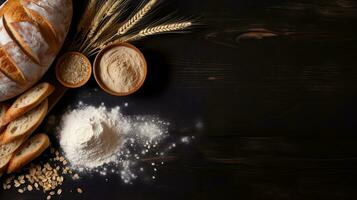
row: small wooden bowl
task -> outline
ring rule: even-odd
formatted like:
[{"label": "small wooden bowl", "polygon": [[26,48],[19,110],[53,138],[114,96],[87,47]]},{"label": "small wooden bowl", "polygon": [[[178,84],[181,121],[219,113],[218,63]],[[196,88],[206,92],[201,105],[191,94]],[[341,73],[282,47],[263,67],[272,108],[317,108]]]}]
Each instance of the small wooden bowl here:
[{"label": "small wooden bowl", "polygon": [[[143,54],[139,49],[132,45],[128,43],[114,43],[116,44],[109,45],[100,51],[96,57],[94,63],[93,67],[93,71],[95,79],[100,87],[106,92],[112,95],[117,96],[127,96],[132,94],[138,91],[143,85],[146,79],[147,73],[147,63],[145,58]],[[103,55],[109,50],[113,48],[119,46],[124,46],[132,49],[136,51],[140,56],[143,62],[144,76],[143,78],[131,91],[127,92],[117,92],[110,89],[103,83],[99,74],[100,62]]]},{"label": "small wooden bowl", "polygon": [[[87,57],[81,53],[77,52],[67,52],[61,56],[56,65],[56,70],[55,68],[56,73],[56,77],[59,82],[64,86],[70,88],[78,88],[82,86],[88,82],[91,76],[92,72],[92,67],[91,63]],[[62,80],[60,72],[61,66],[62,63],[65,58],[69,56],[79,56],[84,60],[86,64],[85,64],[88,69],[88,73],[84,79],[79,82],[80,83],[74,85]]]}]

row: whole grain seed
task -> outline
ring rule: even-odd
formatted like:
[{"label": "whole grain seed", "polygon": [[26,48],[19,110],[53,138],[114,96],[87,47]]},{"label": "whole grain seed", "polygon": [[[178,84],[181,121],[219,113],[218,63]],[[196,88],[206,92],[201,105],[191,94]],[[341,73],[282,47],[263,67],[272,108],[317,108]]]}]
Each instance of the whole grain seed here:
[{"label": "whole grain seed", "polygon": [[28,185],[27,187],[28,191],[32,191],[33,189],[32,185]]},{"label": "whole grain seed", "polygon": [[77,188],[77,192],[80,194],[84,192],[83,191],[81,188]]}]

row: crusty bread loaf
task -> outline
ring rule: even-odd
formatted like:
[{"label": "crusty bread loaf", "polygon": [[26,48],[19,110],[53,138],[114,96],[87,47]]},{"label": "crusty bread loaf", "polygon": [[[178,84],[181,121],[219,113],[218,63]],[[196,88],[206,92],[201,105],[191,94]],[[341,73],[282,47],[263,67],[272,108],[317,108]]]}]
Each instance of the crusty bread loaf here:
[{"label": "crusty bread loaf", "polygon": [[9,174],[11,173],[19,170],[27,164],[39,156],[44,151],[49,147],[50,143],[48,136],[45,134],[37,134],[28,140],[15,152],[13,156],[10,160],[8,165],[7,172]]},{"label": "crusty bread loaf", "polygon": [[32,88],[17,98],[15,102],[12,105],[7,111],[5,115],[0,122],[0,127],[1,125],[3,126],[20,117],[33,109],[37,106],[45,99],[54,91],[54,86],[48,83],[44,82],[37,85]]},{"label": "crusty bread loaf", "polygon": [[0,157],[0,174],[3,174],[6,170],[9,162],[12,156],[12,154],[9,154],[9,155],[2,157]]},{"label": "crusty bread loaf", "polygon": [[48,100],[46,99],[38,106],[29,112],[14,121],[11,122],[6,128],[3,134],[2,143],[5,144],[9,143],[15,140],[26,136],[32,134],[35,129],[39,126],[45,117],[47,113],[48,107]]},{"label": "crusty bread loaf", "polygon": [[71,0],[8,0],[0,9],[0,102],[9,99],[22,93],[36,83],[44,74],[50,66],[61,47],[68,32],[72,17],[72,4]]}]

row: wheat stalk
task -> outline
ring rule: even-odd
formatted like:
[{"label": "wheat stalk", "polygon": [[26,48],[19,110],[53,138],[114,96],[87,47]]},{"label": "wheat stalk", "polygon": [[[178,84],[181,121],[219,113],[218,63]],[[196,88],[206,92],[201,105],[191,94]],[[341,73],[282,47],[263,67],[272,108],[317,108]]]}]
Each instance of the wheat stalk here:
[{"label": "wheat stalk", "polygon": [[162,25],[146,28],[142,30],[137,34],[122,40],[123,42],[134,41],[142,38],[148,36],[153,35],[170,32],[184,29],[190,27],[192,24],[192,22],[182,22],[180,23],[174,23]]},{"label": "wheat stalk", "polygon": [[118,35],[123,35],[126,33],[142,19],[153,7],[156,4],[157,0],[151,0],[141,9],[132,17],[118,29]]},{"label": "wheat stalk", "polygon": [[94,15],[94,13],[96,5],[97,0],[89,0],[88,4],[82,16],[86,16],[87,17],[82,17],[77,27],[77,33],[81,32],[84,28],[87,28],[86,24],[91,21],[87,19]]},{"label": "wheat stalk", "polygon": [[93,45],[93,49],[87,53],[90,55],[92,55],[109,45],[122,42],[127,42],[134,41],[140,39],[141,39],[147,36],[159,34],[176,31],[185,29],[189,27],[194,23],[190,22],[181,22],[179,23],[173,23],[151,27],[146,28],[142,30],[138,33],[130,37],[122,37],[118,39],[111,42],[105,43],[107,42],[101,43],[98,42]]},{"label": "wheat stalk", "polygon": [[105,18],[109,18],[99,30],[90,40],[88,45],[86,46],[91,46],[109,27],[113,25],[114,21],[118,18],[121,13],[120,11],[119,11],[115,13],[115,11],[117,11],[119,7],[123,1],[124,0],[117,0],[110,8],[104,17]]},{"label": "wheat stalk", "polygon": [[110,9],[109,9],[107,13],[107,17],[111,17],[115,12],[118,8],[119,6],[124,0],[116,0],[115,4],[114,2],[113,4]]},{"label": "wheat stalk", "polygon": [[113,1],[114,0],[107,0],[105,4],[101,6],[101,7],[98,12],[95,16],[94,18],[89,32],[87,38],[92,38],[95,32],[99,26],[102,21],[103,18],[105,18],[107,12],[109,8],[110,8]]}]

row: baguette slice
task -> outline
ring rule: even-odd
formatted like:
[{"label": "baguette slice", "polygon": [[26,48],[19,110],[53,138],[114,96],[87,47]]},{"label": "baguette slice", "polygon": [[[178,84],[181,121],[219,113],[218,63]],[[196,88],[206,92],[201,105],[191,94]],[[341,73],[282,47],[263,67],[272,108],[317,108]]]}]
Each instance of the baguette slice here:
[{"label": "baguette slice", "polygon": [[37,134],[25,142],[15,153],[11,159],[8,166],[7,171],[8,174],[19,170],[27,164],[39,156],[48,148],[50,144],[49,137],[45,134]]},{"label": "baguette slice", "polygon": [[4,157],[0,157],[0,174],[3,174],[6,170],[9,162],[12,156],[12,154],[10,154]]},{"label": "baguette slice", "polygon": [[38,106],[34,109],[14,121],[13,121],[8,125],[3,134],[2,143],[5,144],[9,143],[19,138],[24,137],[31,135],[34,131],[41,123],[45,117],[48,109],[48,101],[47,99],[44,101]]},{"label": "baguette slice", "polygon": [[46,98],[55,90],[54,86],[50,85],[51,84],[45,82],[37,85],[16,99],[16,100],[13,104],[7,111],[0,124],[0,126],[3,126],[20,117],[26,113],[30,111],[39,105]]},{"label": "baguette slice", "polygon": [[24,138],[20,138],[10,143],[4,144],[0,144],[0,158],[7,156],[10,154],[11,154],[17,150],[23,143],[27,138],[26,137]]},{"label": "baguette slice", "polygon": [[2,124],[2,122],[4,119],[6,113],[8,109],[8,106],[4,104],[0,104],[0,131],[3,131],[4,127]]}]

